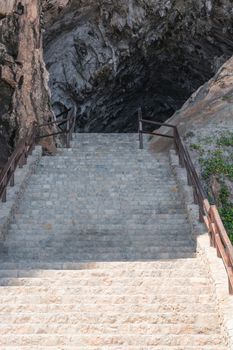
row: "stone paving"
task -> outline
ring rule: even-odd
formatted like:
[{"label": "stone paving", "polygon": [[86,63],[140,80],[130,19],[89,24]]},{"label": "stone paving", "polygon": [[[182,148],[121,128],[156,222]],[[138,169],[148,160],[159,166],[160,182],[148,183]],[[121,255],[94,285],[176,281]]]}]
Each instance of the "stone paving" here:
[{"label": "stone paving", "polygon": [[228,350],[226,337],[221,326],[220,316],[215,304],[213,287],[203,262],[196,253],[196,242],[191,239],[190,227],[178,187],[170,169],[168,155],[153,155],[147,150],[138,150],[138,137],[134,134],[76,134],[71,149],[60,149],[55,157],[43,157],[30,179],[5,241],[1,245],[0,264],[0,349],[37,349],[118,350],[123,349],[146,350]]}]

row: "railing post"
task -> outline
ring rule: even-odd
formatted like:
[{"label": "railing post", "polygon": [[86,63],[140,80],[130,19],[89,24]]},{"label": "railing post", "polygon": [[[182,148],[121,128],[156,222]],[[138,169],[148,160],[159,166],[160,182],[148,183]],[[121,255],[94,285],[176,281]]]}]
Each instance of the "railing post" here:
[{"label": "railing post", "polygon": [[232,295],[233,295],[233,288],[229,278],[228,277],[229,289],[229,294]]},{"label": "railing post", "polygon": [[67,120],[66,133],[66,148],[69,148],[70,146],[70,140],[69,142],[70,134],[70,119]]},{"label": "railing post", "polygon": [[7,192],[6,187],[4,191],[3,190],[2,201],[4,203],[6,203],[7,197],[6,196]]},{"label": "railing post", "polygon": [[[221,258],[221,254],[219,249],[218,244],[216,244],[217,256],[219,258]],[[216,232],[216,236],[215,240],[216,242],[220,239],[220,235],[217,233]]]},{"label": "railing post", "polygon": [[187,171],[187,182],[190,187],[192,184],[191,176],[190,175],[189,171]]},{"label": "railing post", "polygon": [[196,192],[196,188],[194,186],[193,189],[193,194],[194,200],[194,204],[198,204],[198,197]]},{"label": "railing post", "polygon": [[14,187],[15,183],[14,178],[14,171],[11,177],[10,184],[11,187]]},{"label": "railing post", "polygon": [[[229,257],[230,253],[228,247],[226,252],[227,258],[227,263],[228,267],[232,270],[233,273],[233,269],[230,257],[230,255]],[[230,279],[232,275],[228,275],[229,292],[229,294],[233,295],[233,290],[232,281],[230,281]]]},{"label": "railing post", "polygon": [[20,158],[19,164],[19,168],[23,168],[24,162],[25,153],[23,152]]},{"label": "railing post", "polygon": [[201,207],[199,209],[199,221],[203,223],[204,223],[204,219],[203,214]]},{"label": "railing post", "polygon": [[143,130],[142,115],[142,109],[140,108],[138,109],[138,113],[139,129],[139,143],[140,149],[143,149]]}]

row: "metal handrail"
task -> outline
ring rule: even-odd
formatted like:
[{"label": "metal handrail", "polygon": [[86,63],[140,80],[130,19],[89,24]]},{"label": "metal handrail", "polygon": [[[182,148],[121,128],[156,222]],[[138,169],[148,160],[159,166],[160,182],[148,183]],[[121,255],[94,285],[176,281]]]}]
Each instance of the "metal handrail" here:
[{"label": "metal handrail", "polygon": [[7,187],[9,183],[12,188],[14,185],[15,171],[19,165],[21,169],[27,162],[28,155],[30,155],[35,146],[36,138],[36,126],[34,123],[31,131],[27,133],[27,135],[20,141],[15,150],[10,157],[4,167],[0,175],[0,200],[5,203],[7,199]]},{"label": "metal handrail", "polygon": [[[71,108],[67,109],[67,111],[60,113],[56,118],[60,117],[63,115],[67,114],[66,118],[61,120],[61,121],[56,120],[51,122],[39,125],[38,126],[38,130],[44,127],[55,125],[60,129],[60,131],[56,131],[52,133],[39,135],[38,138],[39,139],[47,138],[48,137],[62,135],[62,134],[66,135],[66,147],[69,148],[70,146],[70,141],[72,140],[72,136],[74,131],[76,118],[76,110],[77,112],[75,105]],[[63,129],[60,127],[66,123],[66,127]]]},{"label": "metal handrail", "polygon": [[[186,167],[188,184],[193,187],[194,199],[195,203],[199,205],[200,221],[203,221],[207,227],[210,238],[210,242],[211,246],[216,248],[218,257],[222,259],[228,276],[229,288],[229,293],[233,295],[233,247],[222,221],[216,205],[210,205],[206,195],[187,148],[182,139],[179,133],[177,126],[165,123],[161,123],[147,120],[142,118],[142,110],[141,107],[138,111],[139,127],[139,137],[140,149],[143,149],[143,134],[147,134],[157,136],[173,138],[175,148],[179,158],[180,165],[185,169]],[[143,130],[143,125],[144,123],[148,124],[168,127],[173,131],[173,135],[168,135],[157,132],[148,132]]]},{"label": "metal handrail", "polygon": [[[7,188],[9,184],[13,187],[14,185],[15,172],[18,166],[21,168],[27,163],[27,158],[32,152],[34,148],[37,141],[43,138],[49,137],[62,134],[66,134],[66,147],[69,148],[75,126],[76,112],[76,106],[66,111],[59,114],[57,117],[67,114],[67,118],[60,121],[56,121],[43,124],[39,125],[36,123],[34,123],[32,129],[27,133],[25,137],[20,140],[14,151],[8,160],[0,174],[0,200],[5,203],[7,199]],[[60,127],[60,131],[49,134],[38,136],[40,129],[47,126],[57,125],[59,127],[65,124],[67,125],[63,131]]]}]

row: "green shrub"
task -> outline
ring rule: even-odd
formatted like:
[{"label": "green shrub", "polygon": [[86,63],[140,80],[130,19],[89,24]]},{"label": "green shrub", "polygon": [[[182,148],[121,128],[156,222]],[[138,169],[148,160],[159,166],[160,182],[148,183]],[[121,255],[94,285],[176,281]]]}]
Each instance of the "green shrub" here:
[{"label": "green shrub", "polygon": [[223,152],[220,150],[216,150],[213,154],[211,158],[207,159],[201,159],[200,161],[203,167],[203,175],[204,179],[209,179],[211,175],[223,175],[233,181],[233,164],[231,164],[229,159],[225,159],[223,156]]},{"label": "green shrub", "polygon": [[233,148],[233,133],[229,133],[229,134],[221,136],[218,140],[217,143],[220,146],[224,146],[228,147],[232,146]]}]

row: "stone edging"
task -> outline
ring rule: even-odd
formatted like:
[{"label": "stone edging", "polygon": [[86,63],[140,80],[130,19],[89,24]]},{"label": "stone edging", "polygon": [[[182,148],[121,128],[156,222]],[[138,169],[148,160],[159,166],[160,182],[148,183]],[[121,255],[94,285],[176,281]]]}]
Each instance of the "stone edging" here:
[{"label": "stone edging", "polygon": [[179,163],[179,159],[175,151],[171,150],[169,154],[170,163],[173,173],[175,176],[180,192],[182,195],[191,228],[192,236],[196,241],[198,254],[208,271],[209,276],[212,281],[214,288],[221,322],[226,333],[228,340],[229,349],[233,350],[233,296],[229,296],[227,274],[222,260],[217,257],[216,249],[211,247],[209,237],[205,227],[202,223],[199,222],[199,210],[198,205],[194,204],[193,191],[191,186],[188,186],[186,170],[180,167]]},{"label": "stone edging", "polygon": [[42,150],[41,146],[36,146],[31,156],[28,157],[27,164],[22,168],[17,168],[15,174],[15,187],[7,187],[7,202],[5,203],[0,202],[0,241],[4,240],[6,235],[8,231],[9,226],[12,220],[20,202],[21,197],[24,192],[31,174],[34,172],[42,156]]}]

